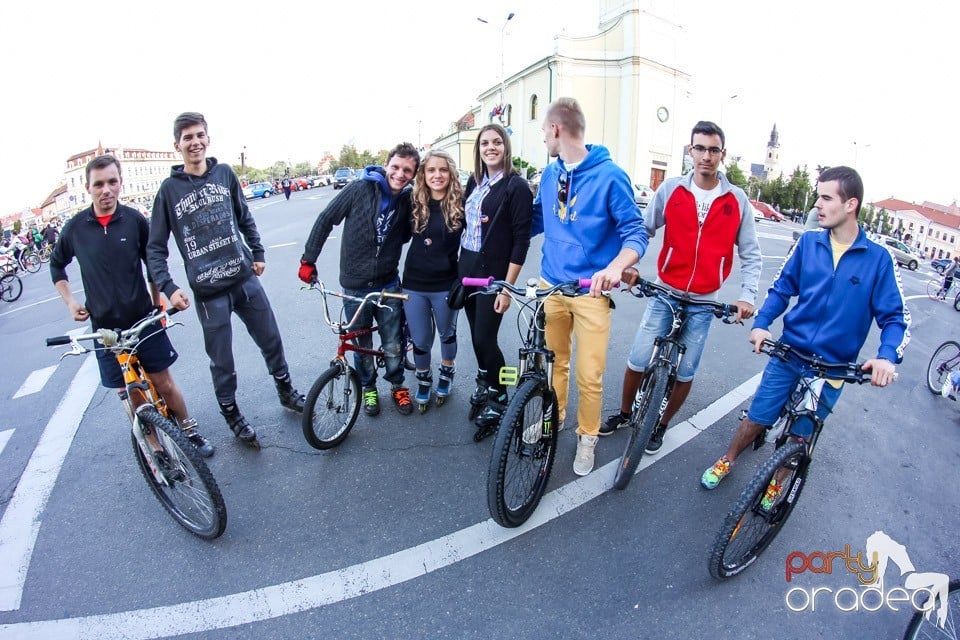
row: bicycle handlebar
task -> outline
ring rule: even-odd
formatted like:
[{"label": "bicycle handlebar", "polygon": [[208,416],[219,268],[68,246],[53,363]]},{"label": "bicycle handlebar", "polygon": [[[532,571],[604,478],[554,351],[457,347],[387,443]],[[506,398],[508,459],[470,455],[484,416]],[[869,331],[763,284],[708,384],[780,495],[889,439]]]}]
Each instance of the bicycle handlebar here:
[{"label": "bicycle handlebar", "polygon": [[783,342],[765,339],[761,346],[761,352],[785,361],[790,357],[796,358],[813,369],[818,376],[852,383],[863,384],[871,381],[872,373],[863,370],[861,363],[849,363],[845,362],[833,363],[825,361],[819,357],[806,354]]},{"label": "bicycle handlebar", "polygon": [[626,291],[637,297],[651,297],[657,295],[663,295],[684,304],[710,307],[713,314],[728,324],[734,323],[729,318],[736,315],[739,311],[738,307],[735,305],[706,300],[696,300],[685,294],[679,294],[666,287],[645,279],[637,275],[635,279],[624,277],[624,283],[629,285]]},{"label": "bicycle handlebar", "polygon": [[[314,279],[311,283],[300,288],[319,291],[322,295],[324,317],[328,326],[335,331],[348,328],[356,322],[364,305],[369,302],[379,307],[390,309],[387,305],[382,305],[378,299],[382,298],[395,299],[405,301],[409,299],[408,294],[382,291],[373,291],[362,297],[358,297],[326,289],[322,281]],[[358,307],[350,321],[346,323],[336,323],[331,320],[327,298],[328,294],[347,300],[358,302]]]},{"label": "bicycle handlebar", "polygon": [[45,342],[47,347],[65,345],[81,341],[99,339],[107,348],[118,344],[127,342],[139,336],[146,327],[159,321],[173,316],[181,310],[173,307],[162,311],[158,308],[126,330],[121,331],[102,328],[92,333],[75,336],[65,335],[47,338]]},{"label": "bicycle handlebar", "polygon": [[[491,276],[483,278],[470,276],[461,278],[462,285],[466,286],[479,287],[485,290],[477,293],[490,294],[495,293],[501,290],[506,290],[515,295],[522,297],[530,297],[530,290],[534,289],[534,297],[544,297],[550,295],[559,290],[565,295],[578,295],[579,289],[590,288],[593,279],[587,278],[581,278],[577,280],[560,283],[544,289],[539,289],[535,279],[531,279],[525,287],[519,287],[506,281],[496,280]],[[578,291],[570,291],[574,288]]]}]

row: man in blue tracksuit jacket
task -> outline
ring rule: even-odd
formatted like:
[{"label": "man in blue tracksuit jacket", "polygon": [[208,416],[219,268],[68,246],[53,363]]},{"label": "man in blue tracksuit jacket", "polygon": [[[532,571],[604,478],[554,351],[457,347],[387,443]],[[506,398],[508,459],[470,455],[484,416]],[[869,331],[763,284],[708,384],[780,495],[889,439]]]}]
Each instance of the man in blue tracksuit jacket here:
[{"label": "man in blue tracksuit jacket", "polygon": [[[874,319],[880,329],[880,345],[876,357],[865,361],[863,369],[872,373],[871,384],[882,387],[892,382],[896,363],[900,362],[909,339],[910,314],[905,304],[895,258],[883,247],[867,239],[856,222],[863,196],[863,185],[860,176],[852,168],[840,166],[826,170],[819,176],[817,208],[821,230],[804,233],[784,262],[755,321],[749,339],[758,354],[764,340],[771,338],[769,325],[786,310],[791,298],[796,297],[797,303],[784,317],[781,341],[802,352],[819,357],[828,362],[851,362],[856,361]],[[801,366],[772,357],[767,364],[747,417],[742,420],[726,454],[702,474],[701,485],[712,490],[728,474],[735,459],[763,430],[774,424],[800,377],[805,375]],[[824,418],[840,396],[841,382],[829,381],[821,390],[819,415]],[[774,478],[767,492],[766,505],[775,502],[781,491]]]}]

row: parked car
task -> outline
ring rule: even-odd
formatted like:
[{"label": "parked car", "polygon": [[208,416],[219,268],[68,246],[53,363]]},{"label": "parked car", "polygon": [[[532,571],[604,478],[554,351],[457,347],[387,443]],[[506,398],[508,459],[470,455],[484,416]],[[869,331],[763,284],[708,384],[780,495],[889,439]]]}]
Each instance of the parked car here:
[{"label": "parked car", "polygon": [[872,239],[878,244],[887,248],[887,249],[901,266],[905,266],[911,270],[917,270],[919,263],[918,259],[905,244],[895,238],[888,236],[877,235]]},{"label": "parked car", "polygon": [[335,172],[333,182],[333,187],[335,190],[343,187],[354,179],[355,179],[354,171],[349,168],[340,168]]},{"label": "parked car", "polygon": [[329,184],[327,177],[318,175],[310,178],[309,179],[312,188],[322,187]]},{"label": "parked car", "polygon": [[930,265],[938,274],[942,274],[946,268],[952,261],[952,259],[946,258],[934,259],[936,260],[931,261]]},{"label": "parked car", "polygon": [[274,194],[273,184],[266,182],[255,182],[257,183],[252,183],[243,188],[243,194],[246,199],[261,198],[267,198]]},{"label": "parked car", "polygon": [[[754,221],[758,221],[764,219],[763,214],[755,207],[751,204],[749,204],[750,209],[752,213]],[[796,240],[796,237],[793,239]]]},{"label": "parked car", "polygon": [[751,205],[758,210],[762,214],[764,218],[772,220],[776,222],[780,222],[785,218],[782,214],[778,212],[770,205],[766,203],[754,200],[750,200]]},{"label": "parked car", "polygon": [[292,191],[300,191],[305,190],[310,188],[310,184],[308,180],[304,177],[291,178],[291,187]]},{"label": "parked car", "polygon": [[653,200],[653,189],[644,184],[633,184],[633,200],[641,209],[645,209],[650,206],[650,201]]}]

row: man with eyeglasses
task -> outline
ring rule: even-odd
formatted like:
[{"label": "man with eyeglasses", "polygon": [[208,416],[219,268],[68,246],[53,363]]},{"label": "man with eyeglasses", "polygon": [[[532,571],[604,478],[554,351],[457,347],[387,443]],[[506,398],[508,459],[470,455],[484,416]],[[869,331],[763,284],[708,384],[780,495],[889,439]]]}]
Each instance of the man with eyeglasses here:
[{"label": "man with eyeglasses", "polygon": [[[685,176],[668,179],[658,188],[644,216],[648,233],[652,237],[660,227],[664,227],[664,242],[657,261],[658,283],[696,299],[717,301],[720,287],[730,274],[733,264],[733,251],[736,246],[740,262],[741,289],[737,302],[737,321],[753,316],[762,262],[754,221],[747,195],[738,187],[730,183],[720,169],[725,153],[725,137],[720,127],[710,121],[700,121],[692,129],[690,149],[695,169]],[[627,361],[619,411],[608,417],[600,431],[601,436],[609,435],[628,422],[635,397],[650,359],[656,338],[666,335],[672,326],[674,302],[652,296],[648,303]],[[670,419],[676,414],[689,394],[713,317],[709,308],[689,307],[680,340],[687,346],[677,376],[677,380],[662,419],[646,446],[647,453],[659,452]]]},{"label": "man with eyeglasses", "polygon": [[622,271],[637,262],[646,250],[647,238],[641,213],[634,200],[631,183],[626,173],[612,161],[609,151],[604,146],[584,144],[585,117],[577,101],[572,98],[559,98],[549,106],[542,126],[549,155],[558,159],[545,167],[534,204],[533,235],[544,232],[540,277],[549,285],[590,277],[592,281],[589,295],[575,297],[551,296],[545,302],[547,347],[555,352],[554,377],[561,429],[566,412],[573,339],[577,344],[576,377],[579,395],[577,436],[579,440],[572,470],[579,476],[588,475],[593,468],[602,408],[602,375],[605,369],[610,327],[610,300],[601,296],[620,281]]}]

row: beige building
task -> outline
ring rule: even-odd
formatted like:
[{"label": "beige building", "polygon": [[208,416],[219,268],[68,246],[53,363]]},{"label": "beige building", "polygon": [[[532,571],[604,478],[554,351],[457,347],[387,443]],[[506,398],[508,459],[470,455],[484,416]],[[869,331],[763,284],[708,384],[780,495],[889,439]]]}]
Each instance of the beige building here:
[{"label": "beige building", "polygon": [[[888,212],[892,226],[892,233],[910,247],[919,248],[925,257],[932,259],[941,258],[950,258],[960,253],[960,213],[948,213],[952,208],[927,202],[919,205],[894,198],[888,198],[871,204],[878,212],[881,208]],[[953,211],[957,210],[953,204]]]},{"label": "beige building", "polygon": [[[67,216],[71,216],[90,205],[90,198],[85,187],[85,169],[87,164],[97,156],[107,154],[115,156],[121,162],[123,181],[123,185],[120,198],[121,202],[148,212],[152,209],[153,200],[162,181],[169,176],[172,165],[183,163],[181,156],[173,151],[154,151],[136,148],[108,147],[98,144],[97,148],[78,153],[67,160],[64,174],[66,191],[61,197],[57,198],[57,213]],[[59,211],[62,202],[65,208]]]},{"label": "beige building", "polygon": [[598,33],[585,37],[555,36],[554,53],[505,78],[502,102],[500,83],[480,94],[474,129],[455,130],[432,145],[450,151],[463,168],[470,169],[477,129],[499,117],[512,132],[513,153],[541,169],[550,161],[545,151],[541,126],[545,108],[559,96],[575,97],[583,108],[587,120],[586,142],[607,146],[614,161],[638,183],[656,187],[666,176],[681,174],[684,149],[693,123],[686,112],[690,76],[680,68],[677,54],[681,47],[682,28],[662,13],[657,0],[600,0],[601,12]]}]

